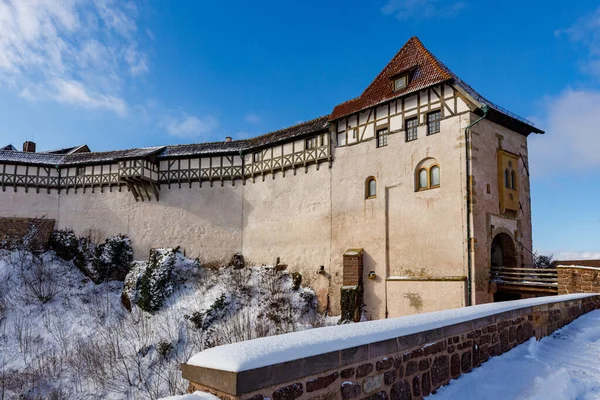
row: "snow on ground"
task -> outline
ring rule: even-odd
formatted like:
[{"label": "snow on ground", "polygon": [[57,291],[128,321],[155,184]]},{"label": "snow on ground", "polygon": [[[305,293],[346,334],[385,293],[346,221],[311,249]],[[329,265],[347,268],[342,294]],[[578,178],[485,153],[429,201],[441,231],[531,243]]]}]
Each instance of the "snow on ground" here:
[{"label": "snow on ground", "polygon": [[[72,263],[57,258],[53,252],[44,253],[40,262],[32,263],[31,253],[0,251],[0,393],[9,398],[22,398],[117,399],[152,399],[186,392],[187,382],[182,379],[179,365],[206,347],[322,325],[327,322],[315,311],[314,292],[305,288],[294,289],[292,279],[287,272],[276,273],[271,267],[255,267],[238,270],[201,268],[192,260],[181,258],[177,264],[177,287],[158,312],[151,314],[134,307],[130,314],[121,304],[122,282],[109,282],[96,285],[82,274]],[[194,320],[189,317],[198,314],[202,316]]]},{"label": "snow on ground", "polygon": [[159,400],[219,400],[221,399],[211,394],[204,392],[197,391],[193,393],[185,395],[178,396],[174,396],[166,397]]},{"label": "snow on ground", "polygon": [[585,400],[600,399],[600,310],[596,310],[580,317],[569,325],[538,341],[534,338],[502,355],[491,359],[471,372],[451,381],[450,385],[444,387],[431,397],[434,400],[478,400],[482,399],[497,400],[513,399],[546,400]]},{"label": "snow on ground", "polygon": [[332,326],[297,332],[269,338],[261,338],[207,349],[193,356],[187,363],[192,365],[235,372],[239,372],[349,348],[447,326],[511,310],[553,302],[563,301],[591,296],[590,294],[572,294],[570,295],[555,296],[550,300],[546,298],[537,298],[479,305],[462,308],[389,319],[363,322],[359,324]]}]

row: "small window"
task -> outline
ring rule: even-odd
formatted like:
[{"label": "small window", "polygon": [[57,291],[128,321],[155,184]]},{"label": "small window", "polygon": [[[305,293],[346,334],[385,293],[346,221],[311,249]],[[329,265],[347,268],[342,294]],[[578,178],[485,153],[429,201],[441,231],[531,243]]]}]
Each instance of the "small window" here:
[{"label": "small window", "polygon": [[514,190],[518,189],[517,188],[517,182],[516,173],[513,169],[511,172],[511,188]]},{"label": "small window", "polygon": [[508,168],[504,170],[504,184],[505,188],[509,188],[511,187],[510,182],[510,172]]},{"label": "small window", "polygon": [[351,129],[352,137],[354,139],[356,139],[356,129]]},{"label": "small window", "polygon": [[441,112],[439,109],[438,111],[432,112],[427,114],[427,122],[428,124],[427,135],[431,135],[440,132],[440,128]]},{"label": "small window", "polygon": [[385,128],[377,130],[376,134],[377,140],[377,147],[382,147],[387,146],[388,142],[388,128]]},{"label": "small window", "polygon": [[260,152],[257,152],[253,153],[253,161],[254,163],[259,162],[262,160],[262,153]]},{"label": "small window", "polygon": [[416,118],[410,118],[412,119],[407,119],[405,122],[406,139],[407,143],[408,141],[412,141],[417,139],[417,135],[418,119]]},{"label": "small window", "polygon": [[310,149],[318,147],[317,146],[317,138],[315,137],[307,139],[306,140],[306,149]]},{"label": "small window", "polygon": [[397,91],[405,89],[407,85],[407,76],[403,76],[394,80],[394,91]]},{"label": "small window", "polygon": [[430,187],[439,187],[440,185],[440,170],[439,166],[435,165],[430,168]]},{"label": "small window", "polygon": [[418,181],[418,186],[419,190],[423,189],[427,189],[429,187],[428,178],[428,172],[426,168],[423,168],[419,170]]},{"label": "small window", "polygon": [[435,159],[430,158],[421,162],[417,167],[415,179],[415,190],[418,191],[426,190],[440,187],[440,168]]},{"label": "small window", "polygon": [[366,196],[364,196],[368,199],[377,197],[376,196],[376,179],[373,177],[368,177],[366,183]]}]

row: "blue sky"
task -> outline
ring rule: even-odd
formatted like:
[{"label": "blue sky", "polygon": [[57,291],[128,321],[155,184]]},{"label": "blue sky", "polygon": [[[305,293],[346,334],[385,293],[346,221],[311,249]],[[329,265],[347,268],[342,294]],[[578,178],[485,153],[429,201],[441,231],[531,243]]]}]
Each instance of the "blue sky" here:
[{"label": "blue sky", "polygon": [[18,147],[25,140],[35,140],[40,150],[86,143],[94,150],[219,140],[252,136],[326,114],[338,103],[359,95],[409,37],[416,35],[445,64],[489,99],[537,123],[547,134],[530,140],[534,237],[535,249],[562,257],[600,257],[600,187],[597,170],[600,166],[600,11],[597,1],[558,2],[554,1],[396,0],[351,1],[255,2],[71,0],[0,0],[0,144],[11,143]]}]

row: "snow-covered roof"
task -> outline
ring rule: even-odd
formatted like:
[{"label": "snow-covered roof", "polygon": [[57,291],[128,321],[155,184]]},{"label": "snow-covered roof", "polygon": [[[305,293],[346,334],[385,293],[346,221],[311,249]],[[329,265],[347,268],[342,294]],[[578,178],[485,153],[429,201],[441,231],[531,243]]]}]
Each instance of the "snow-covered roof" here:
[{"label": "snow-covered roof", "polygon": [[155,154],[159,158],[170,158],[209,154],[237,153],[244,152],[312,134],[316,134],[327,130],[328,120],[328,115],[315,119],[253,138],[242,140],[178,145],[160,146],[101,152],[77,152],[73,150],[82,149],[82,146],[38,153],[7,150],[0,150],[0,162],[5,162],[52,166],[62,166],[113,162],[119,160],[135,158],[144,158]]},{"label": "snow-covered roof", "polygon": [[487,304],[389,319],[313,329],[251,340],[207,349],[191,357],[187,363],[188,365],[233,372],[240,372],[346,349],[440,328],[509,311],[546,304],[590,297],[595,294],[572,294]]}]

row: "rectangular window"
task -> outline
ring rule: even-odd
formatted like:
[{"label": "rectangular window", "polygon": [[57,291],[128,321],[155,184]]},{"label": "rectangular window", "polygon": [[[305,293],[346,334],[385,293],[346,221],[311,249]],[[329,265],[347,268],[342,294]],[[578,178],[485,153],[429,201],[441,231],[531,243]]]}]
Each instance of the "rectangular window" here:
[{"label": "rectangular window", "polygon": [[440,129],[441,111],[439,110],[427,114],[427,120],[428,126],[427,135],[431,135],[440,132]]},{"label": "rectangular window", "polygon": [[306,149],[310,149],[318,147],[317,146],[317,138],[315,137],[307,139],[306,140]]},{"label": "rectangular window", "polygon": [[394,91],[397,91],[405,89],[407,85],[407,76],[403,76],[394,80]]},{"label": "rectangular window", "polygon": [[413,118],[405,120],[405,123],[406,141],[412,141],[417,139],[418,118]]},{"label": "rectangular window", "polygon": [[253,153],[253,161],[254,163],[259,162],[262,160],[262,153],[260,152],[257,152]]},{"label": "rectangular window", "polygon": [[388,128],[385,128],[377,130],[376,134],[377,140],[377,147],[382,147],[387,146],[388,140]]}]

